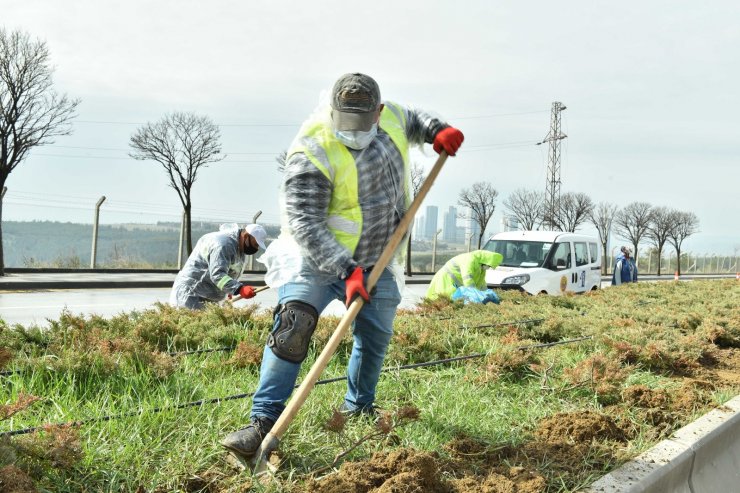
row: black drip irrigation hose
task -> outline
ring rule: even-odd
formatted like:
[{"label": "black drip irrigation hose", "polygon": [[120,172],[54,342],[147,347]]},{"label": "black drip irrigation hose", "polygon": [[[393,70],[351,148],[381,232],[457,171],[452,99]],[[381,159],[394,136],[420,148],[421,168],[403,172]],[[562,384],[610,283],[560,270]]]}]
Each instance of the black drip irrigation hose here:
[{"label": "black drip irrigation hose", "polygon": [[[142,415],[146,412],[154,413],[212,404],[241,399],[253,396],[254,392],[193,401],[176,405],[156,407],[148,410],[133,411],[125,413],[56,424],[49,424],[21,429],[0,432],[0,438],[23,435],[32,433],[50,428],[65,427],[77,427],[95,422],[103,422]],[[382,373],[426,367],[484,357],[490,353],[473,353],[473,354],[419,363],[381,369]],[[578,338],[548,343],[516,347],[523,351],[541,348],[548,348],[553,346],[573,343],[592,339],[592,335]],[[346,380],[346,376],[316,381],[315,385],[322,385]],[[298,389],[300,384],[296,384],[293,389]]]},{"label": "black drip irrigation hose", "polygon": [[470,326],[462,325],[457,328],[466,329],[491,328],[503,326],[518,325],[533,323],[538,323],[542,322],[546,320],[546,318],[536,318],[532,319],[527,319],[491,324],[486,324],[474,326]]},{"label": "black drip irrigation hose", "polygon": [[223,346],[225,347],[213,348],[207,348],[203,349],[191,350],[172,352],[167,352],[168,356],[176,357],[177,356],[191,355],[198,354],[214,352],[225,352],[235,350],[238,346]]}]

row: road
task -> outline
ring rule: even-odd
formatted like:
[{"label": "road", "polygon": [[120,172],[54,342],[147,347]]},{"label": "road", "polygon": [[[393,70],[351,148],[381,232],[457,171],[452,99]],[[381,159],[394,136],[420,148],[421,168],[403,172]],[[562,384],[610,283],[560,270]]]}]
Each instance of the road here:
[{"label": "road", "polygon": [[[169,297],[170,288],[129,288],[125,289],[106,289],[52,290],[21,292],[3,292],[0,296],[0,316],[6,323],[11,324],[48,326],[48,319],[58,319],[61,311],[65,308],[75,314],[96,314],[106,317],[114,316],[120,313],[149,308],[156,302],[166,302]],[[402,308],[411,308],[424,296],[428,285],[422,284],[408,284],[405,290],[401,305]],[[252,300],[237,301],[237,306],[257,303],[265,308],[272,308],[277,302],[277,291],[267,290],[257,294]],[[344,311],[344,306],[338,300],[330,304],[324,312],[326,314],[341,315]]]},{"label": "road", "polygon": [[[156,302],[166,302],[169,296],[170,288],[124,288],[120,289],[71,289],[20,291],[5,291],[0,294],[0,318],[10,325],[14,324],[48,326],[48,319],[58,319],[61,311],[65,308],[75,314],[95,314],[108,317],[124,312],[149,308]],[[402,300],[401,308],[412,308],[420,301],[428,288],[428,284],[407,284]],[[274,307],[277,302],[277,293],[273,290],[267,290],[257,294],[255,299],[236,302],[240,304],[250,304],[257,303],[266,308]],[[344,305],[338,301],[330,303],[324,314],[341,315],[344,311]],[[673,278],[644,278],[648,280],[668,281]],[[610,285],[610,281],[602,280],[601,287],[606,288]]]}]

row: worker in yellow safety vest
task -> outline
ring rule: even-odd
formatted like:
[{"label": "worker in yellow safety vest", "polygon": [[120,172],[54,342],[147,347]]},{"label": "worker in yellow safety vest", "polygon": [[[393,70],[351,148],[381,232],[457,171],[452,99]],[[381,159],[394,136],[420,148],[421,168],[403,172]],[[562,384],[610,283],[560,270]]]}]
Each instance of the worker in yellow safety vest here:
[{"label": "worker in yellow safety vest", "polygon": [[436,152],[454,156],[463,141],[463,132],[420,110],[381,100],[379,87],[374,79],[364,74],[350,73],[342,76],[334,84],[328,104],[321,105],[303,125],[284,156],[281,195],[281,234],[258,260],[267,266],[266,283],[278,291],[278,305],[274,312],[274,325],[264,350],[258,386],[254,395],[249,425],[228,435],[220,443],[229,450],[243,458],[251,457],[282,412],[292,392],[320,313],[332,300],[339,299],[348,305],[358,295],[366,301],[353,322],[353,345],[348,365],[348,388],[339,409],[348,415],[375,415],[375,392],[386,350],[392,335],[396,309],[401,300],[399,281],[403,283],[403,272],[397,261],[382,273],[372,294],[366,291],[366,278],[410,204],[409,146],[430,143]]},{"label": "worker in yellow safety vest", "polygon": [[471,252],[458,255],[449,260],[434,276],[426,293],[426,297],[433,300],[442,297],[450,298],[458,287],[473,287],[484,291],[487,287],[485,280],[485,271],[486,267],[495,268],[502,262],[503,258],[501,254],[485,250],[476,250]]}]

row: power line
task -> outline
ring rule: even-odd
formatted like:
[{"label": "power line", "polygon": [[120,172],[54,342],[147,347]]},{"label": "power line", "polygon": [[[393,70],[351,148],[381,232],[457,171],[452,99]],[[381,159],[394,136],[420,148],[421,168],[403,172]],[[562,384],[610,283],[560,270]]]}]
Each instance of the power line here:
[{"label": "power line", "polygon": [[[299,127],[301,123],[228,123],[224,124],[216,123],[220,127]],[[513,112],[505,113],[499,113],[484,115],[454,117],[450,120],[477,119],[493,118],[505,116],[513,116],[542,113],[548,111],[542,110],[536,110],[534,111]],[[95,124],[130,125],[145,125],[150,122],[137,122],[115,121],[103,120],[76,120],[72,123]]]},{"label": "power line", "polygon": [[469,116],[457,117],[449,118],[452,120],[475,119],[481,119],[498,117],[503,116],[512,116],[519,115],[532,114],[547,113],[549,110],[537,110],[535,111],[518,112],[510,113],[503,113],[486,115],[474,116]]},{"label": "power line", "polygon": [[[74,149],[93,150],[116,151],[121,151],[128,152],[132,150],[128,148],[114,148],[96,147],[74,146],[68,146],[52,144],[44,147],[63,148]],[[225,152],[222,154],[229,155],[276,155],[279,153],[271,152]]]},{"label": "power line", "polygon": [[[129,157],[101,156],[79,155],[67,155],[55,154],[35,153],[34,156],[54,157],[61,158],[87,159],[108,160],[122,160],[136,162],[152,162],[152,160],[140,160]],[[210,163],[208,165],[221,163],[228,164],[269,164],[276,165],[276,161],[259,161],[237,160],[223,160]]]},{"label": "power line", "polygon": [[[484,144],[473,146],[466,146],[464,150],[472,152],[491,149],[492,150],[536,145],[537,143],[533,141],[517,141],[515,142]],[[86,159],[115,160],[121,160],[145,162],[144,160],[140,160],[129,157],[101,156],[79,155],[49,154],[41,153],[37,153],[33,156]],[[208,164],[216,164],[220,163],[229,164],[275,164],[274,160],[267,161],[259,160],[235,160],[223,159],[225,160],[214,162]],[[224,153],[227,155],[266,155],[279,156],[279,152],[272,153],[266,152],[264,153]],[[97,150],[98,148],[80,148],[85,149]]]}]

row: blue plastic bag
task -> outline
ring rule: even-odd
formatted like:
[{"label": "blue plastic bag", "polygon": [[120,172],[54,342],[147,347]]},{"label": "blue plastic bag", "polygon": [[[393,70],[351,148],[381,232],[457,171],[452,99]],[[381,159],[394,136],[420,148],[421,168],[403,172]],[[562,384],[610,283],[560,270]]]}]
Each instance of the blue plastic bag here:
[{"label": "blue plastic bag", "polygon": [[471,287],[466,287],[462,286],[457,288],[450,298],[453,300],[463,299],[465,303],[481,303],[483,304],[491,302],[498,304],[500,303],[500,298],[491,288],[484,291]]}]

